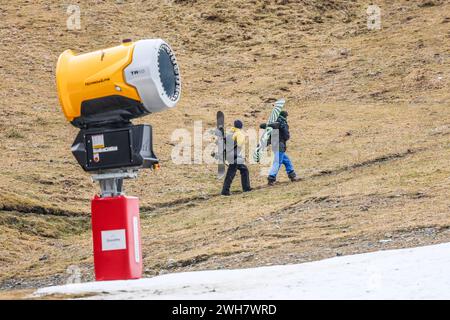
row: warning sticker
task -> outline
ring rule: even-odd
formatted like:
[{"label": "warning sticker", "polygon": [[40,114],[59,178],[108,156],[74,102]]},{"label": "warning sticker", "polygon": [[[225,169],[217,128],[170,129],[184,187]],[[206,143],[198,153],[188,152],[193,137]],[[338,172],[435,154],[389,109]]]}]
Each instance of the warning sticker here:
[{"label": "warning sticker", "polygon": [[98,134],[100,135],[93,135],[92,138],[92,143],[93,149],[100,149],[105,147],[104,142],[104,135],[102,134]]},{"label": "warning sticker", "polygon": [[111,146],[113,147],[97,148],[95,150],[96,153],[100,153],[113,152],[118,151],[118,147],[116,146]]}]

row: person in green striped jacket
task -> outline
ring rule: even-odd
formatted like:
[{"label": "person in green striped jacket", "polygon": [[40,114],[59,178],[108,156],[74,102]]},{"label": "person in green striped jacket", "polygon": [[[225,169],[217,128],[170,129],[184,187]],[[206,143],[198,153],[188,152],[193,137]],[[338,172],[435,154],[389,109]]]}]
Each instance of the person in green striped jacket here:
[{"label": "person in green striped jacket", "polygon": [[[289,126],[287,122],[288,112],[283,110],[280,114],[276,122],[269,124],[274,130],[278,130],[278,140],[276,144],[272,139],[267,143],[272,145],[272,149],[274,152],[274,158],[272,166],[268,176],[268,185],[271,186],[275,184],[277,175],[282,165],[284,165],[288,176],[291,181],[294,182],[301,180],[297,176],[295,170],[291,161],[289,157],[286,152],[287,148],[287,142],[290,138]],[[266,129],[267,125],[265,123],[260,125],[260,128]]]}]

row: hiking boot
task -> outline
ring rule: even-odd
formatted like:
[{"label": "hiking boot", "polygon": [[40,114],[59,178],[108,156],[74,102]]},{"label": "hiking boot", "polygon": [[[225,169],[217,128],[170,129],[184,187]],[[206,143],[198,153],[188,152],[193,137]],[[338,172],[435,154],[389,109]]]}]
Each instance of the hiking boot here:
[{"label": "hiking boot", "polygon": [[272,176],[269,175],[268,178],[268,186],[273,186],[276,182],[276,177]]},{"label": "hiking boot", "polygon": [[288,176],[292,183],[293,182],[297,182],[301,180],[299,177],[298,178],[295,172],[292,172],[288,174]]}]

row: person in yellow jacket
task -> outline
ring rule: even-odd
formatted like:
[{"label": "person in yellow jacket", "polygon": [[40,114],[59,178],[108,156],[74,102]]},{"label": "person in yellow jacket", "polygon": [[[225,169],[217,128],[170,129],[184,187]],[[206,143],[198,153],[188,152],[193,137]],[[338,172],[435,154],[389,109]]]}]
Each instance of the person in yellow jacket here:
[{"label": "person in yellow jacket", "polygon": [[241,176],[241,182],[244,193],[252,190],[250,184],[249,171],[245,163],[245,157],[242,153],[242,150],[245,143],[245,136],[242,132],[243,124],[241,120],[236,120],[230,134],[227,135],[225,139],[226,151],[226,159],[228,163],[229,163],[221,195],[228,196],[230,195],[230,188],[237,171],[239,169]]}]

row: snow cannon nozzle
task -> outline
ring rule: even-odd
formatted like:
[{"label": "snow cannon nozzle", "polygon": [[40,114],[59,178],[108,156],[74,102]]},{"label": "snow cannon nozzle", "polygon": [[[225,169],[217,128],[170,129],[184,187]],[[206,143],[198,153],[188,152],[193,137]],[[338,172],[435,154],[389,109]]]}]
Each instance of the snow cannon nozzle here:
[{"label": "snow cannon nozzle", "polygon": [[134,42],[130,39],[124,39],[121,45],[114,47],[77,55],[70,50],[63,52],[58,59],[56,70],[56,79],[59,99],[63,111],[68,121],[78,128],[87,128],[107,126],[128,122],[132,119],[173,108],[179,102],[181,94],[181,81],[179,67],[174,52],[166,42],[160,39],[148,39]]}]

